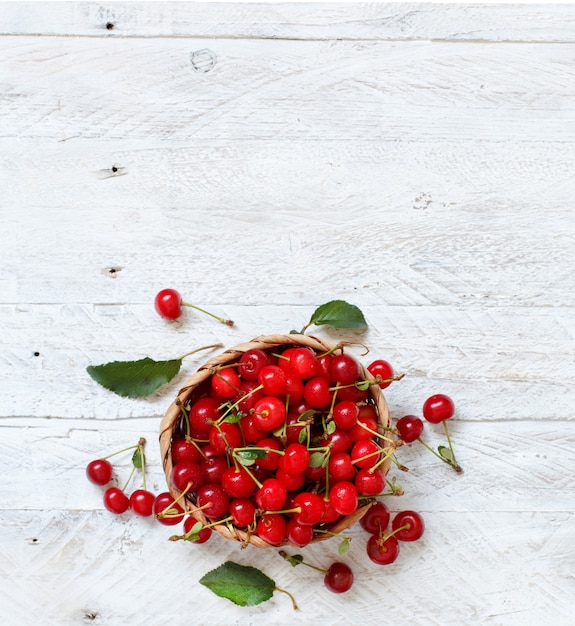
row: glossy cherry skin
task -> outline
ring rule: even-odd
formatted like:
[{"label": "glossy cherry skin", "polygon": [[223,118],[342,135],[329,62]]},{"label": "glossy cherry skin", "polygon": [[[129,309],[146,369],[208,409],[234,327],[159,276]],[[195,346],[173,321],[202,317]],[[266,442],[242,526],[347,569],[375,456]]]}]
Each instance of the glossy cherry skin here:
[{"label": "glossy cherry skin", "polygon": [[[170,526],[180,523],[184,518],[184,514],[183,510],[178,503],[174,503],[174,497],[168,492],[161,492],[156,498],[153,507],[153,513],[156,518],[161,524]],[[168,515],[165,517],[160,517],[164,511]]]},{"label": "glossy cherry skin", "polygon": [[178,291],[174,289],[162,289],[155,297],[154,303],[156,312],[165,319],[172,320],[179,318],[182,312],[182,298]]},{"label": "glossy cherry skin", "polygon": [[426,400],[423,406],[423,415],[425,419],[431,423],[437,424],[452,417],[454,413],[454,404],[450,397],[443,394],[435,394]]},{"label": "glossy cherry skin", "polygon": [[394,375],[393,367],[386,361],[381,359],[378,359],[370,364],[367,368],[371,375],[375,378],[379,378],[383,382],[379,382],[379,387],[382,389],[388,388],[392,381],[388,379],[392,379]]},{"label": "glossy cherry skin", "polygon": [[368,533],[373,534],[382,535],[385,531],[389,524],[390,518],[390,513],[388,508],[383,502],[375,502],[371,506],[360,520],[360,524]]},{"label": "glossy cherry skin", "polygon": [[425,527],[424,522],[420,515],[416,512],[411,510],[406,510],[398,513],[394,518],[392,522],[392,529],[394,532],[394,536],[400,541],[404,541],[408,542],[418,540],[423,534]]},{"label": "glossy cherry skin", "polygon": [[155,495],[150,491],[142,489],[138,489],[130,495],[129,502],[130,509],[137,515],[144,517],[148,517],[152,515],[153,511],[153,507],[155,500]]},{"label": "glossy cherry skin", "polygon": [[393,536],[386,538],[376,535],[371,535],[367,543],[366,549],[368,557],[374,562],[381,565],[385,565],[393,563],[396,560],[399,553],[399,545],[397,539]]},{"label": "glossy cherry skin", "polygon": [[122,514],[128,509],[130,504],[128,498],[122,490],[116,487],[109,487],[104,494],[104,504],[107,510],[116,514]]},{"label": "glossy cherry skin", "polygon": [[424,427],[423,421],[415,415],[406,415],[398,420],[396,424],[396,428],[401,439],[406,443],[410,443],[417,440],[422,434]]},{"label": "glossy cherry skin", "polygon": [[111,463],[105,459],[96,459],[98,460],[91,461],[86,468],[86,473],[87,477],[92,483],[103,486],[109,483],[112,478],[113,470]]},{"label": "glossy cherry skin", "polygon": [[329,590],[335,593],[343,593],[349,590],[353,583],[354,578],[352,570],[346,564],[339,562],[334,562],[329,568],[324,578],[324,584]]}]

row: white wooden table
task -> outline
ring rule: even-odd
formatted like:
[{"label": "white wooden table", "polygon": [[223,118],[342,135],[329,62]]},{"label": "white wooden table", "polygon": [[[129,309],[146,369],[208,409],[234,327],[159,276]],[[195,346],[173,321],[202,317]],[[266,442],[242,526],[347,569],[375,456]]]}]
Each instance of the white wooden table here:
[{"label": "white wooden table", "polygon": [[[575,581],[575,367],[574,363],[575,5],[552,5],[83,3],[0,3],[0,208],[1,214],[0,343],[0,621],[6,625],[390,624],[493,625],[573,624]],[[196,347],[221,341],[228,347],[255,336],[302,327],[317,306],[336,297],[357,304],[365,313],[370,329],[358,338],[407,377],[386,391],[393,416],[419,412],[426,396],[443,391],[455,400],[458,412],[450,428],[464,473],[459,476],[415,445],[399,452],[411,471],[398,477],[406,494],[389,502],[391,509],[414,508],[424,515],[427,531],[419,543],[404,546],[398,562],[386,568],[373,565],[365,554],[365,533],[354,526],[347,561],[355,571],[356,585],[344,596],[331,595],[312,571],[288,566],[274,550],[244,549],[216,537],[202,546],[166,541],[172,530],[150,519],[111,515],[102,507],[101,490],[85,480],[85,465],[92,459],[147,437],[151,488],[165,490],[157,438],[160,419],[181,384],[208,356],[187,361],[177,379],[147,400],[125,400],[97,386],[86,374],[85,366],[117,359],[174,358]],[[282,593],[258,607],[238,608],[197,583],[201,576],[227,559],[258,566],[297,597],[298,613]],[[237,321],[232,329],[191,311],[172,324],[158,318],[151,305],[156,291],[174,286],[190,301]],[[303,550],[308,560],[327,567],[337,554],[337,540]],[[441,444],[441,428],[427,427],[427,438]],[[351,334],[319,329],[321,336],[340,338]]]}]

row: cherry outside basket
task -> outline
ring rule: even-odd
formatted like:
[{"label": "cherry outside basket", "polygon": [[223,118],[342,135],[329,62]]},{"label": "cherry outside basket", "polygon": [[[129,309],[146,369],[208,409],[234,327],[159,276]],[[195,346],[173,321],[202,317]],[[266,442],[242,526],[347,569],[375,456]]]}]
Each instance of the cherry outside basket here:
[{"label": "cherry outside basket", "polygon": [[[244,352],[253,349],[277,352],[292,347],[309,347],[318,355],[335,349],[334,355],[340,353],[342,349],[323,339],[307,335],[291,334],[263,336],[235,346],[210,359],[191,376],[167,410],[160,427],[160,451],[169,492],[176,498],[182,494],[170,484],[170,476],[172,469],[171,444],[174,439],[183,437],[185,432],[185,421],[180,407],[188,406],[205,392],[205,383],[219,368],[237,363]],[[330,538],[331,533],[339,533],[359,521],[373,502],[368,500],[366,505],[361,506],[351,515],[341,518],[332,524],[323,524],[322,529],[326,531],[315,535],[312,543]],[[254,534],[248,534],[245,530],[222,523],[211,527],[225,538],[264,548],[275,547]],[[381,389],[377,384],[371,384],[368,389],[369,402],[373,404],[377,412],[380,425],[387,428],[391,426],[391,420],[387,404]],[[197,520],[205,524],[211,523],[200,511],[195,511],[194,494],[188,494],[178,502],[185,511],[194,511],[190,514]],[[365,380],[374,379],[360,362],[360,379]],[[388,458],[379,469],[387,475],[391,462]],[[287,539],[282,545],[291,545]]]}]

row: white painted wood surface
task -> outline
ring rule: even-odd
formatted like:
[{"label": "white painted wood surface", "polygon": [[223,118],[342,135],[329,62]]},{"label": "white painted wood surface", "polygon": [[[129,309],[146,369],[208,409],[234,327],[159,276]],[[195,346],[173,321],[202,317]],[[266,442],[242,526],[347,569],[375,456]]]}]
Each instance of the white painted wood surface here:
[{"label": "white painted wood surface", "polygon": [[[291,4],[0,2],[0,190],[2,270],[0,277],[0,472],[0,617],[3,624],[71,625],[76,624],[416,624],[571,625],[575,590],[575,402],[574,325],[575,9],[574,5]],[[418,545],[406,546],[395,565],[380,569],[366,559],[362,529],[352,529],[352,547],[345,559],[355,570],[356,584],[346,596],[330,595],[310,569],[288,567],[275,551],[245,550],[217,538],[202,546],[167,542],[172,531],[150,520],[111,516],[102,507],[100,490],[87,483],[83,469],[91,459],[147,437],[151,481],[157,492],[165,488],[156,438],[160,419],[182,381],[204,360],[187,361],[178,379],[148,400],[123,400],[94,385],[84,367],[118,358],[172,358],[198,346],[222,341],[227,347],[261,334],[300,328],[318,304],[342,297],[362,307],[371,329],[357,338],[408,375],[386,393],[394,417],[417,411],[430,393],[450,393],[459,409],[451,430],[464,474],[458,477],[415,446],[400,451],[411,472],[398,477],[407,494],[389,504],[393,509],[414,508],[426,516],[427,532]],[[217,598],[196,582],[207,571],[227,559],[256,564],[295,595],[302,610],[295,614],[282,593],[257,608],[242,609]],[[152,310],[154,293],[166,285],[178,288],[189,300],[236,320],[232,329],[189,311],[177,323],[165,323]],[[309,560],[327,566],[338,552],[329,542],[304,550]],[[428,439],[441,443],[441,430],[430,428]]]}]

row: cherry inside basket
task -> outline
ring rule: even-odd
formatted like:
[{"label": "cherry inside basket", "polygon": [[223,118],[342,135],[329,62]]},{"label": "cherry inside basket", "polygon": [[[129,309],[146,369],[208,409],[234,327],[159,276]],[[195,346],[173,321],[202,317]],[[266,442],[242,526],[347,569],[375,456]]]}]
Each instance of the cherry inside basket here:
[{"label": "cherry inside basket", "polygon": [[234,347],[209,360],[187,382],[169,408],[161,424],[160,445],[165,474],[170,493],[186,513],[226,538],[260,547],[291,545],[300,547],[332,537],[358,521],[384,486],[390,463],[388,451],[390,443],[383,430],[391,425],[388,407],[380,387],[347,348],[313,336],[295,334],[263,336]]}]

